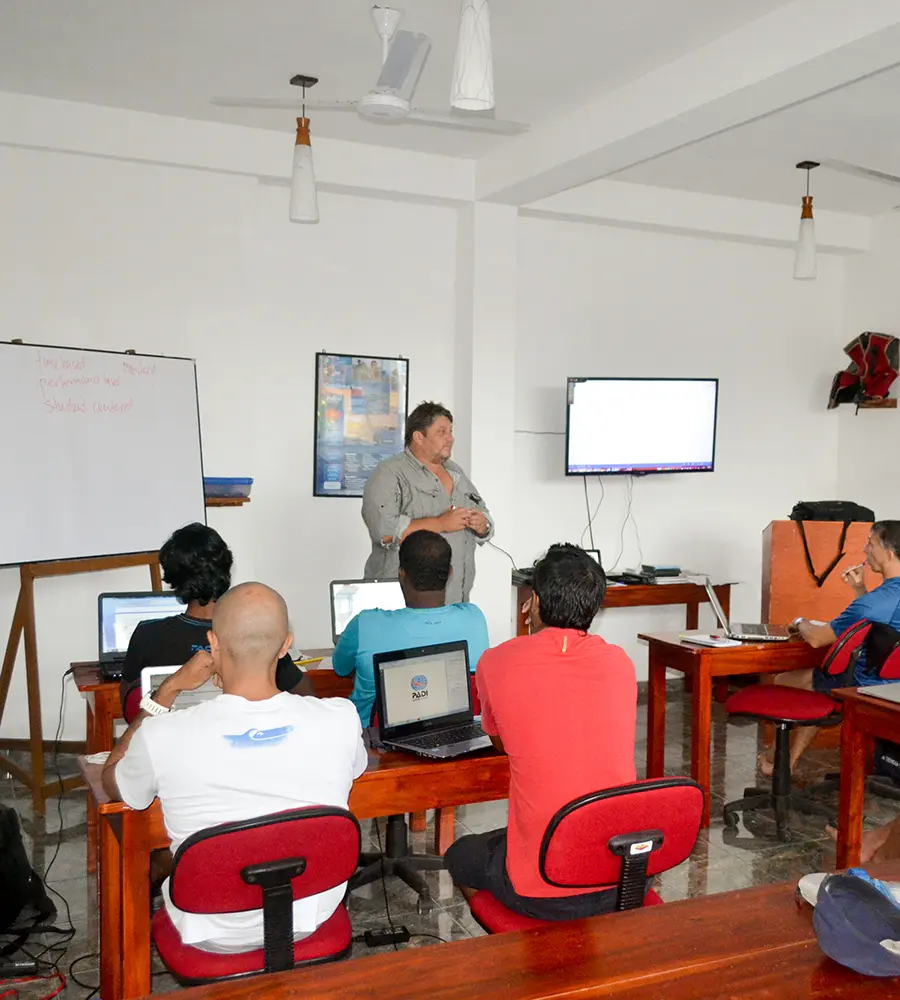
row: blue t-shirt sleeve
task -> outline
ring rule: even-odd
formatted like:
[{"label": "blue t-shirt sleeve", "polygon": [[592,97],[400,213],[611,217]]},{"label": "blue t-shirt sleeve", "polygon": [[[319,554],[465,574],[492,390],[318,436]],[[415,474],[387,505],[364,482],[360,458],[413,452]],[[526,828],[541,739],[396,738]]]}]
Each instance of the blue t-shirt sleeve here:
[{"label": "blue t-shirt sleeve", "polygon": [[880,587],[857,598],[838,616],[830,624],[837,637],[844,631],[861,620],[867,620],[886,624],[890,624],[898,602],[898,594],[887,594]]},{"label": "blue t-shirt sleeve", "polygon": [[335,673],[341,676],[347,676],[355,671],[359,644],[359,614],[350,621],[338,640],[332,656],[332,665]]}]

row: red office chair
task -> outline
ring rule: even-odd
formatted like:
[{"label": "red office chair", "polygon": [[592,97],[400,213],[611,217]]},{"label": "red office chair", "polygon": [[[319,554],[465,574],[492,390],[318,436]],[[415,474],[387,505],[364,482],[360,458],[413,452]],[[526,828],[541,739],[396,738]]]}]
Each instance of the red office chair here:
[{"label": "red office chair", "polygon": [[[562,807],[551,820],[543,836],[539,857],[539,870],[544,881],[555,887],[591,890],[618,887],[617,911],[663,903],[656,891],[646,889],[646,879],[681,864],[692,852],[699,832],[703,808],[703,792],[699,784],[688,778],[669,777],[647,780],[590,793]],[[471,913],[486,931],[493,933],[526,930],[555,923],[518,914],[500,903],[490,892],[481,889],[470,899]]]},{"label": "red office chair", "polygon": [[298,941],[293,941],[292,910],[293,901],[317,894],[347,881],[356,867],[360,846],[360,832],[357,820],[350,812],[338,808],[314,806],[213,827],[188,837],[176,852],[169,884],[173,904],[188,913],[221,914],[263,909],[264,948],[233,954],[206,952],[184,943],[163,906],[152,919],[152,936],[164,964],[182,985],[191,985],[244,977],[341,959],[350,952],[351,925],[344,903],[314,933]]},{"label": "red office chair", "polygon": [[[756,787],[745,788],[742,798],[725,804],[723,815],[726,830],[737,830],[739,812],[745,813],[770,807],[775,813],[776,833],[779,841],[788,841],[791,837],[789,822],[791,810],[824,817],[835,826],[837,821],[834,809],[792,791],[790,765],[790,735],[795,726],[831,726],[840,723],[842,716],[841,704],[826,694],[775,684],[759,684],[742,689],[728,699],[724,707],[729,715],[747,717],[771,723],[775,726],[775,747],[772,785],[768,790]],[[828,651],[819,669],[829,676],[846,678],[846,684],[852,684],[853,667],[872,625],[862,620],[844,631]]]}]

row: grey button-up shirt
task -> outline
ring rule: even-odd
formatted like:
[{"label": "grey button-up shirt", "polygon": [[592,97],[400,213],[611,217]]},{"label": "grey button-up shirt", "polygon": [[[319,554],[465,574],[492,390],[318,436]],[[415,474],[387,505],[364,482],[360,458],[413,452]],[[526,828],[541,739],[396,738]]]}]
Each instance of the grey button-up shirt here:
[{"label": "grey button-up shirt", "polygon": [[[384,460],[377,466],[367,481],[363,494],[362,515],[372,541],[372,551],[365,565],[364,574],[366,578],[396,578],[398,574],[400,541],[412,520],[441,516],[452,507],[477,509],[484,513],[488,522],[488,534],[481,539],[468,529],[442,534],[452,549],[452,574],[447,589],[446,600],[448,604],[468,600],[475,578],[475,548],[493,536],[494,526],[487,507],[471,481],[457,464],[449,460],[443,465],[453,480],[453,492],[448,495],[438,478],[407,449],[403,453]],[[393,540],[386,544],[381,540],[389,536]]]}]

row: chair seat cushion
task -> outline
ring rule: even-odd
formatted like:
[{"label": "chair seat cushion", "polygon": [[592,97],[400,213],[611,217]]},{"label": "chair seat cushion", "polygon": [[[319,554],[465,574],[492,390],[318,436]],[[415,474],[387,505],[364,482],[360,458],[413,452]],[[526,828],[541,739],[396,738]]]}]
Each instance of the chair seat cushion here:
[{"label": "chair seat cushion", "polygon": [[[537,919],[519,914],[503,905],[489,891],[481,890],[474,895],[470,902],[471,912],[480,925],[490,933],[503,933],[528,930],[541,927],[555,925],[560,922]],[[651,889],[645,894],[644,906],[660,905],[664,902],[655,891]]]},{"label": "chair seat cushion", "polygon": [[789,722],[808,723],[826,721],[840,713],[840,704],[827,695],[782,685],[759,684],[744,688],[732,695],[724,705],[729,714],[752,716],[775,722]]},{"label": "chair seat cushion", "polygon": [[[263,972],[265,963],[263,949],[231,954],[212,953],[184,944],[164,905],[155,914],[152,921],[152,936],[163,962],[177,979],[191,981],[205,981]],[[298,964],[338,958],[350,947],[352,934],[350,921],[346,908],[342,903],[333,915],[312,934],[294,943],[294,964]]]}]

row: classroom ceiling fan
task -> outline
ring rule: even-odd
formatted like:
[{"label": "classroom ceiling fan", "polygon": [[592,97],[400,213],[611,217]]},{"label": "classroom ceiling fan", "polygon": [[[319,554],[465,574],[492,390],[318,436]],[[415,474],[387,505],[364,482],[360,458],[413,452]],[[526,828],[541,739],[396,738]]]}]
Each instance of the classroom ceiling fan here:
[{"label": "classroom ceiling fan", "polygon": [[[213,97],[210,103],[221,107],[283,110],[298,113],[304,107],[311,112],[353,112],[370,121],[383,124],[403,123],[511,136],[523,133],[530,127],[526,124],[496,119],[490,114],[413,107],[411,103],[431,46],[431,41],[427,34],[399,29],[402,12],[390,7],[374,6],[371,12],[376,31],[382,42],[382,70],[372,90],[356,100],[330,101],[273,98]],[[304,76],[294,76],[290,82],[296,86],[303,86]]]}]

